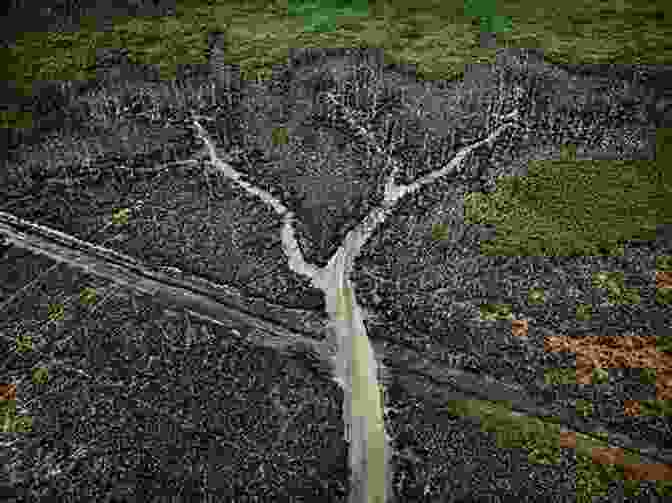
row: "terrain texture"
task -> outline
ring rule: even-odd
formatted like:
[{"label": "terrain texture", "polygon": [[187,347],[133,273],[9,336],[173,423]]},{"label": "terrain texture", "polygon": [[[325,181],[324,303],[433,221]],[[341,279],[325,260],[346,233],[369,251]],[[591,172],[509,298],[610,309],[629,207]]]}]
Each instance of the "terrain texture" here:
[{"label": "terrain texture", "polygon": [[[517,127],[469,156],[460,177],[439,180],[408,196],[368,242],[351,277],[360,303],[368,310],[367,329],[393,369],[403,368],[404,350],[426,355],[431,364],[491,376],[520,387],[540,407],[578,416],[578,404],[591,403],[593,425],[670,452],[669,415],[625,414],[625,401],[659,398],[660,384],[640,380],[647,369],[609,368],[609,381],[597,387],[583,383],[549,384],[547,370],[579,367],[575,354],[547,350],[547,338],[590,336],[670,338],[669,288],[657,281],[672,252],[669,175],[661,167],[669,156],[669,116],[663,89],[670,67],[621,65],[610,67],[553,63],[541,50],[502,49],[487,63],[468,64],[459,79],[425,80],[410,65],[390,62],[381,49],[296,50],[265,79],[249,79],[232,62],[184,67],[173,81],[162,78],[156,66],[131,63],[127,52],[114,47],[93,61],[98,79],[45,83],[30,105],[34,125],[6,134],[0,175],[0,209],[159,266],[167,266],[237,287],[250,298],[315,313],[325,309],[320,293],[286,266],[280,241],[280,218],[213,170],[192,126],[197,116],[223,156],[252,183],[280,198],[296,215],[296,237],[307,261],[324,266],[346,233],[382,199],[385,161],[371,146],[376,142],[403,163],[397,180],[404,183],[431,173],[459,149],[492,130],[494,117],[518,109]],[[2,438],[11,460],[4,474],[7,493],[17,501],[69,496],[75,501],[114,495],[120,499],[164,489],[180,498],[235,497],[244,490],[267,499],[346,501],[348,476],[338,390],[307,363],[243,344],[240,338],[185,317],[173,319],[150,300],[120,291],[92,316],[77,303],[82,287],[117,290],[61,266],[43,283],[30,283],[53,264],[10,247],[2,262],[2,377],[17,383],[16,414],[33,417],[33,431]],[[439,385],[432,399],[431,382],[396,371],[387,377],[387,421],[396,447],[394,493],[401,501],[457,501],[457,497],[562,501],[580,491],[585,461],[565,446],[558,461],[534,463],[526,448],[499,446],[496,433],[485,433],[482,421],[449,408]],[[628,501],[664,501],[653,480],[639,480],[640,493]],[[605,470],[609,493],[603,501],[626,501],[622,482]],[[604,272],[623,278],[614,291],[594,279]],[[511,321],[525,322],[525,336],[516,336]],[[365,139],[347,118],[366,127],[371,134]],[[531,301],[535,290],[544,291],[543,302]],[[590,193],[609,203],[590,205]],[[331,92],[340,105],[324,99]]]}]

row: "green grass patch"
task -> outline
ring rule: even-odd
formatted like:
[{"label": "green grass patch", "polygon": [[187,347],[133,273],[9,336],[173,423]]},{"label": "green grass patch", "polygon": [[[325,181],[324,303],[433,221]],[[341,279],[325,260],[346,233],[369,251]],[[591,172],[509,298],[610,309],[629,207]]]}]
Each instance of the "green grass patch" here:
[{"label": "green grass patch", "polygon": [[619,303],[626,304],[638,304],[641,299],[638,289],[632,288],[626,288],[624,285],[623,274],[616,272],[607,272],[601,271],[593,275],[593,285],[597,288],[606,289],[608,292],[608,299],[610,303],[615,304]]},{"label": "green grass patch", "polygon": [[665,289],[657,289],[656,293],[656,297],[655,302],[661,305],[665,305],[672,304],[672,288],[667,288]]},{"label": "green grass patch", "polygon": [[359,0],[354,1],[332,0],[322,0],[314,2],[310,2],[289,0],[287,11],[288,15],[303,18],[305,22],[304,31],[309,32],[334,32],[341,21],[359,17],[368,17],[368,2]]},{"label": "green grass patch", "polygon": [[513,315],[511,312],[511,306],[504,304],[497,304],[487,303],[480,306],[481,319],[485,321],[492,321],[509,319],[513,319]]},{"label": "green grass patch", "polygon": [[442,241],[448,239],[450,234],[450,230],[447,224],[439,223],[432,226],[431,234],[432,240],[437,241]]},{"label": "green grass patch", "polygon": [[672,400],[662,400],[652,399],[650,400],[644,400],[640,402],[642,415],[670,416],[672,416]]},{"label": "green grass patch", "polygon": [[662,336],[658,336],[656,342],[657,347],[658,351],[671,352],[672,352],[672,338],[669,336],[664,337]]},{"label": "green grass patch", "polygon": [[[85,80],[94,76],[86,70],[94,60],[96,48],[123,47],[129,50],[132,61],[156,65],[165,79],[173,77],[178,64],[205,62],[206,37],[209,30],[225,30],[230,42],[227,50],[230,61],[252,72],[286,62],[289,48],[366,46],[383,48],[392,60],[417,65],[421,75],[428,79],[443,78],[453,79],[463,75],[466,64],[494,60],[495,51],[480,48],[478,42],[479,25],[461,2],[441,2],[437,0],[424,0],[410,4],[402,0],[369,2],[359,0],[348,2],[337,0],[314,2],[238,2],[215,0],[206,4],[178,2],[175,16],[137,18],[117,17],[111,29],[101,32],[92,18],[84,18],[78,32],[24,32],[15,40],[13,45],[0,51],[2,61],[8,72],[16,77],[15,86],[30,94],[33,82],[47,80]],[[526,0],[522,2],[497,2],[497,14],[511,20],[511,28],[500,41],[502,46],[543,48],[551,61],[561,62],[624,63],[643,62],[653,64],[669,61],[671,49],[656,10],[649,5],[630,6],[626,12],[604,3],[576,0],[553,7]]]},{"label": "green grass patch", "polygon": [[558,385],[563,384],[576,384],[576,369],[572,367],[565,367],[561,368],[545,369],[544,379],[546,384]]},{"label": "green grass patch", "polygon": [[0,400],[0,433],[27,433],[32,431],[32,418],[29,416],[21,415],[17,414],[16,407],[16,400],[12,399],[13,400]]},{"label": "green grass patch", "polygon": [[289,143],[289,136],[288,131],[286,127],[278,127],[273,129],[272,134],[272,142],[274,146],[283,146]]},{"label": "green grass patch", "polygon": [[545,294],[542,288],[531,289],[528,293],[528,304],[543,304],[545,300]]},{"label": "green grass patch", "polygon": [[[560,428],[557,418],[536,418],[525,416],[515,416],[511,414],[510,405],[503,401],[456,400],[448,402],[446,409],[451,415],[459,417],[471,416],[480,419],[483,431],[494,432],[497,436],[497,444],[502,448],[525,448],[528,452],[528,461],[537,464],[558,464],[560,453]],[[593,497],[599,494],[605,494],[610,482],[616,480],[623,480],[623,467],[593,463],[591,455],[593,449],[608,447],[608,434],[603,431],[598,431],[589,436],[578,433],[575,450],[577,459],[577,501],[591,501]],[[639,453],[625,450],[625,463],[639,463]],[[638,491],[639,481],[632,481],[627,484],[629,491]],[[662,484],[656,488],[660,495],[668,489]]]},{"label": "green grass patch", "polygon": [[576,308],[576,319],[579,321],[589,321],[592,317],[592,313],[593,309],[591,305],[582,303],[579,303]]},{"label": "green grass patch", "polygon": [[664,255],[656,258],[656,266],[657,270],[665,272],[672,272],[672,256]]},{"label": "green grass patch", "polygon": [[[471,223],[496,224],[498,238],[482,243],[482,253],[489,255],[557,256],[623,255],[623,242],[633,239],[655,239],[657,225],[672,222],[672,208],[667,202],[672,194],[671,186],[660,182],[664,171],[660,162],[638,161],[586,161],[562,160],[531,163],[528,175],[524,177],[510,177],[500,182],[497,191],[491,194],[473,193],[465,197],[465,219]],[[610,300],[616,302],[639,303],[639,294],[634,290],[625,288],[614,278],[606,278],[603,286],[611,289]]]},{"label": "green grass patch", "polygon": [[577,400],[575,407],[576,413],[582,417],[586,418],[592,415],[594,411],[593,405],[589,400]]}]

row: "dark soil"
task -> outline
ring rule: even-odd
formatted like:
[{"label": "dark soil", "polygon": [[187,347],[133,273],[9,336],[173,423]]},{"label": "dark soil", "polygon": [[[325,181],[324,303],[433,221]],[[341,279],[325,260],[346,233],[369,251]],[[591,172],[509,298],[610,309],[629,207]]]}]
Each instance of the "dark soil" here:
[{"label": "dark soil", "polygon": [[[440,266],[426,272],[428,280],[411,277],[396,284],[392,279],[399,276],[399,266],[391,264],[373,269],[381,279],[375,286],[365,274],[361,275],[359,299],[387,320],[373,326],[372,338],[379,332],[432,357],[449,359],[454,354],[474,355],[457,365],[476,373],[483,373],[514,382],[524,387],[528,393],[546,407],[571,409],[577,399],[590,400],[595,406],[594,421],[614,431],[668,449],[672,447],[669,420],[663,416],[624,416],[623,400],[656,398],[656,387],[640,385],[637,370],[611,369],[608,384],[597,386],[564,385],[551,386],[544,383],[544,371],[559,367],[576,367],[575,356],[570,353],[552,353],[544,351],[544,337],[551,335],[654,335],[669,336],[669,305],[656,303],[655,274],[655,257],[672,253],[672,241],[662,233],[656,241],[632,243],[625,247],[625,256],[616,258],[486,257],[478,255],[478,235],[465,231],[464,247],[458,252],[453,246],[438,252],[443,259]],[[626,286],[639,289],[640,302],[634,305],[609,303],[606,292],[594,288],[591,282],[594,273],[601,271],[623,271]],[[510,304],[515,318],[528,320],[528,338],[524,340],[511,336],[511,321],[486,322],[480,319],[479,306],[486,303]],[[543,305],[528,304],[527,295],[530,288],[542,288],[548,295]],[[578,303],[594,305],[593,316],[589,321],[578,321],[575,314]],[[391,232],[390,236],[400,248],[404,246],[402,237]],[[432,292],[439,287],[444,289],[439,295]]]},{"label": "dark soil", "polygon": [[[109,497],[162,502],[167,496],[184,501],[233,500],[252,495],[278,501],[307,501],[317,497],[327,501],[343,501],[347,491],[347,446],[344,442],[340,414],[339,393],[334,384],[316,377],[300,360],[283,360],[277,353],[245,344],[243,326],[238,334],[167,311],[149,300],[57,266],[6,308],[1,327],[2,379],[17,380],[17,409],[33,418],[32,432],[5,434],[16,441],[1,474],[6,483],[10,479],[18,501],[105,500]],[[78,291],[85,286],[95,286],[100,296],[111,294],[91,307],[78,306]],[[45,324],[48,304],[60,301],[65,304],[64,320]],[[14,350],[14,337],[33,334],[34,350],[23,354]],[[49,366],[48,381],[43,384],[31,383],[31,369]],[[40,262],[29,255],[22,260],[30,266]]]},{"label": "dark soil", "polygon": [[[428,380],[419,395],[408,390],[401,378],[401,382],[394,380],[389,388],[388,400],[391,407],[398,407],[388,415],[387,421],[395,438],[394,444],[398,452],[394,460],[394,488],[399,501],[439,503],[478,502],[500,501],[505,502],[522,501],[526,502],[547,501],[560,502],[577,501],[576,479],[579,468],[573,449],[559,448],[555,459],[545,464],[532,463],[528,458],[529,449],[503,446],[497,432],[484,429],[482,421],[472,417],[456,417],[446,412],[442,405],[432,399],[432,383]],[[640,494],[632,499],[625,498],[622,482],[614,480],[609,482],[604,495],[594,494],[593,501],[664,501],[664,497],[656,493],[654,483],[647,481],[640,484]]]},{"label": "dark soil", "polygon": [[[30,286],[26,295],[3,311],[3,375],[22,376],[39,363],[57,358],[89,373],[90,379],[55,368],[48,388],[22,387],[18,394],[34,400],[35,432],[20,438],[15,487],[34,502],[68,494],[87,501],[113,491],[118,495],[165,490],[170,496],[232,498],[241,490],[281,502],[295,490],[328,501],[341,501],[346,493],[346,447],[342,439],[338,390],[295,363],[258,348],[246,347],[237,337],[191,321],[198,334],[205,330],[213,337],[184,347],[185,319],[166,320],[162,308],[123,292],[92,317],[77,307],[72,318],[41,328],[40,350],[26,355],[13,354],[12,340],[20,331],[40,329],[49,303],[77,293],[84,279],[62,268],[44,287]],[[603,333],[666,334],[666,308],[654,303],[655,256],[672,254],[669,228],[661,228],[657,241],[629,243],[622,258],[487,257],[478,248],[493,230],[464,223],[461,198],[468,191],[490,191],[499,175],[526,172],[511,160],[533,157],[539,144],[553,147],[569,141],[592,147],[602,139],[621,154],[650,159],[653,145],[649,134],[617,150],[618,139],[639,123],[638,112],[657,109],[644,83],[629,102],[621,95],[624,120],[608,118],[605,85],[561,77],[568,93],[555,93],[551,84],[559,77],[543,65],[526,64],[524,72],[513,65],[504,73],[511,92],[505,105],[523,104],[524,128],[475,154],[460,179],[442,181],[406,199],[367,245],[354,273],[359,302],[388,320],[377,330],[394,333],[397,341],[431,354],[470,353],[472,369],[515,381],[549,404],[568,407],[579,397],[594,402],[599,419],[620,431],[666,445],[671,434],[663,418],[615,416],[615,404],[632,385],[633,376],[623,375],[613,386],[595,391],[567,387],[552,393],[538,383],[544,368],[572,362],[544,352],[542,335]],[[37,130],[5,139],[0,209],[111,248],[156,265],[168,265],[221,282],[230,283],[275,303],[315,310],[324,308],[321,295],[285,266],[279,240],[280,219],[207,168],[188,113],[166,100],[160,121],[146,119],[152,105],[134,97],[133,89],[158,84],[128,80],[123,102],[132,111],[111,126],[87,117],[84,100],[70,111],[57,86],[44,86],[54,95],[30,106],[43,117]],[[380,163],[368,164],[365,148],[347,126],[336,127],[316,94],[355,80],[370,88],[367,72],[343,71],[326,56],[302,54],[271,83],[241,83],[232,100],[209,104],[188,103],[193,111],[216,119],[202,122],[222,150],[241,146],[247,155],[231,155],[231,161],[248,179],[281,197],[297,216],[297,238],[308,260],[323,266],[348,230],[380,200]],[[471,495],[484,501],[502,494],[532,501],[566,497],[572,460],[564,458],[563,469],[525,465],[523,454],[500,449],[480,431],[423,406],[423,396],[396,398],[403,412],[391,420],[398,448],[417,452],[415,461],[399,461],[396,486],[402,501],[452,501],[446,495]],[[469,74],[470,96],[460,100],[457,82],[434,83],[431,95],[406,69],[386,66],[380,113],[371,118],[371,129],[383,146],[399,141],[395,153],[407,162],[398,181],[408,181],[429,172],[448,153],[483,133],[488,113],[487,100],[495,97],[495,73],[487,69]],[[641,303],[635,306],[607,306],[589,282],[596,270],[623,271],[627,286],[640,288]],[[531,321],[528,342],[512,341],[505,323],[488,327],[477,318],[481,302],[509,303],[514,313]],[[35,277],[43,259],[12,253],[3,266],[2,299]],[[88,167],[60,153],[75,144],[103,145]],[[427,231],[437,214],[451,227],[451,238],[435,247]],[[271,129],[286,125],[298,142],[284,148],[271,145]],[[592,321],[579,323],[571,317],[578,302],[599,306]],[[550,297],[543,307],[524,303],[530,287],[543,287]],[[113,211],[139,202],[125,225],[110,224]],[[399,129],[386,130],[386,118],[399,123],[408,132],[402,142]],[[204,84],[211,77],[194,75],[184,89]],[[284,408],[302,413],[289,421],[278,412]],[[587,95],[596,97],[585,111],[578,106]],[[364,92],[359,103],[364,111],[372,98]],[[285,438],[274,445],[284,424],[289,425]],[[79,91],[93,92],[100,83],[89,83]],[[357,62],[376,55],[351,53]],[[330,161],[320,166],[311,159],[312,154]],[[162,351],[165,332],[174,341]],[[427,112],[423,119],[413,113],[422,106]],[[61,466],[61,474],[46,475],[54,466]],[[342,63],[343,50],[331,56]],[[186,159],[198,161],[190,166],[178,163]],[[515,85],[523,94],[514,102]]]}]

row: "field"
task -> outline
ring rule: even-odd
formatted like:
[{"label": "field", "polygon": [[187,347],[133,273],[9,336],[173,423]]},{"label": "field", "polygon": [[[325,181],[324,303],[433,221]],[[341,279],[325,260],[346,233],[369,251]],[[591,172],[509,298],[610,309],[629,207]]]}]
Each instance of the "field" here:
[{"label": "field", "polygon": [[[372,153],[371,143],[380,144],[403,163],[397,179],[408,182],[431,174],[457,150],[492,130],[494,118],[516,108],[521,113],[515,128],[471,156],[461,177],[441,179],[405,198],[365,246],[352,274],[371,340],[380,348],[392,372],[386,377],[386,420],[395,445],[394,495],[402,501],[448,501],[503,493],[528,500],[595,496],[623,477],[645,497],[663,498],[670,460],[669,385],[669,330],[672,180],[662,166],[669,157],[669,114],[662,82],[669,77],[668,28],[654,9],[629,5],[625,13],[603,3],[577,3],[576,15],[563,27],[552,9],[502,3],[501,11],[513,19],[512,30],[497,38],[511,53],[478,48],[478,27],[457,4],[371,4],[367,20],[348,19],[327,33],[305,33],[303,20],[286,16],[283,6],[224,3],[175,6],[181,16],[116,17],[104,32],[84,18],[79,32],[23,32],[2,54],[15,78],[3,94],[6,132],[0,188],[0,209],[152,265],[173,268],[233,287],[262,304],[322,315],[322,293],[287,267],[280,241],[281,218],[214,169],[192,127],[199,120],[223,157],[253,184],[282,199],[296,216],[297,239],[308,262],[324,266],[350,229],[382,201],[385,159]],[[347,444],[343,439],[338,389],[309,363],[245,342],[245,328],[227,329],[169,311],[159,302],[110,283],[8,246],[2,264],[1,381],[15,384],[16,399],[2,402],[15,428],[2,439],[10,460],[4,473],[19,500],[70,496],[74,501],[159,490],[155,481],[182,498],[240,498],[240,492],[274,501],[320,498],[343,502],[348,495]],[[624,470],[598,456],[591,439],[570,440],[547,423],[522,421],[533,416],[557,417],[577,431],[606,431],[619,446],[656,446]],[[548,347],[594,335],[653,341],[654,350],[627,361],[602,338],[575,351],[593,357],[592,363]],[[207,63],[208,34],[224,31],[225,56],[213,66]],[[436,379],[446,368],[455,370],[462,392]],[[310,47],[378,47],[385,51],[306,51]],[[103,72],[97,48],[125,48],[108,52],[113,62]],[[599,386],[589,385],[593,365],[608,373]],[[578,64],[619,62],[612,72]],[[373,142],[353,133],[353,121],[370,132]],[[511,407],[492,413],[497,400],[509,400]],[[638,61],[650,66],[644,75],[629,66]],[[99,301],[88,305],[82,292],[94,292]],[[514,50],[541,46],[543,53]]]}]

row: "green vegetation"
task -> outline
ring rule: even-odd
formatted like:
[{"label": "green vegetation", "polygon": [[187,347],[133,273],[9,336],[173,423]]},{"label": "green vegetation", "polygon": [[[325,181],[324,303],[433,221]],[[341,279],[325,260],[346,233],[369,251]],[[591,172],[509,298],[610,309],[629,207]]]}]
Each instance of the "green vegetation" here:
[{"label": "green vegetation", "polygon": [[576,152],[577,150],[576,145],[570,144],[561,146],[561,159],[568,161],[572,161],[576,159]]},{"label": "green vegetation", "polygon": [[663,305],[672,304],[672,288],[668,288],[666,289],[657,289],[656,294],[656,303]]},{"label": "green vegetation", "polygon": [[275,146],[279,146],[286,145],[289,141],[288,132],[286,127],[279,127],[273,129],[272,134],[272,141]]},{"label": "green vegetation", "polygon": [[543,289],[531,289],[528,293],[528,302],[531,304],[543,304],[543,303],[545,299],[545,295],[543,291]]},{"label": "green vegetation", "polygon": [[617,291],[622,288],[623,276],[623,272],[613,272],[601,271],[593,275],[592,283],[595,288],[607,289],[613,291]]},{"label": "green vegetation", "polygon": [[33,384],[38,385],[43,385],[47,383],[49,379],[48,373],[48,369],[43,367],[40,367],[33,369],[32,376],[32,380]]},{"label": "green vegetation", "polygon": [[[452,404],[451,413],[464,415],[468,412],[472,415],[484,418],[484,428],[499,432],[498,438],[506,441],[508,447],[527,446],[530,462],[548,462],[554,458],[553,439],[556,434],[551,428],[546,429],[539,427],[538,419],[508,417],[503,411],[499,416],[493,413],[490,406],[478,407],[475,400],[470,408]],[[610,481],[623,480],[625,494],[639,495],[640,485],[639,480],[624,480],[622,466],[606,465],[593,462],[590,456],[590,449],[585,446],[595,446],[591,441],[577,449],[577,501],[591,501],[593,496],[605,494]],[[625,301],[639,302],[639,297],[633,290],[624,287],[623,273],[619,272],[600,271],[592,276],[593,287],[607,290],[610,302]],[[545,369],[544,381],[548,385],[576,384],[576,367]],[[672,400],[639,400],[641,415],[672,416]],[[577,400],[575,405],[577,414],[583,417],[589,417],[594,411],[594,405],[588,400]],[[604,368],[594,368],[592,376],[592,385],[608,383],[609,378],[609,370]],[[656,384],[656,369],[645,368],[641,370],[640,380],[644,383]],[[528,293],[529,304],[539,304],[544,302],[543,289],[533,288]],[[672,495],[672,484],[668,481],[656,481],[656,490],[659,495]],[[577,311],[577,319],[589,319],[593,307],[587,304],[579,304]],[[671,262],[669,256],[656,257],[657,270],[669,271]],[[658,336],[656,342],[660,351],[672,351],[672,345],[669,338]],[[487,305],[482,310],[485,314],[484,318],[498,319],[497,306]],[[574,159],[570,148],[563,156],[564,159]],[[542,438],[535,439],[533,435],[524,434],[533,430]],[[526,423],[531,421],[532,425],[516,425],[516,421]],[[607,434],[603,432],[602,439],[608,440]],[[636,459],[630,462],[637,463]]]},{"label": "green vegetation", "polygon": [[[672,302],[672,288],[656,288],[656,302],[662,305],[671,304]],[[672,272],[672,256],[661,256],[656,258],[656,267],[659,272]],[[668,351],[672,351],[672,342],[669,337],[665,338],[660,337],[658,341],[661,350]]]},{"label": "green vegetation", "polygon": [[648,384],[652,385],[656,383],[656,369],[648,368],[644,368],[646,369],[641,369],[640,382],[644,384]]},{"label": "green vegetation", "polygon": [[63,304],[58,303],[56,304],[50,304],[48,307],[48,319],[51,321],[59,321],[63,320],[64,314],[64,308]]},{"label": "green vegetation", "polygon": [[609,374],[607,369],[601,368],[594,368],[593,373],[592,380],[593,384],[603,384],[609,381]]},{"label": "green vegetation", "polygon": [[511,306],[502,304],[484,304],[480,306],[481,318],[486,321],[492,321],[506,319],[513,319],[513,316],[511,312]]},{"label": "green vegetation", "polygon": [[18,335],[16,338],[16,351],[20,353],[25,353],[33,350],[32,337],[27,335]]},{"label": "green vegetation", "polygon": [[[471,223],[496,224],[498,238],[481,244],[485,255],[564,256],[623,255],[623,242],[634,239],[655,239],[658,224],[672,223],[672,208],[667,202],[672,194],[672,184],[664,183],[663,153],[659,152],[660,159],[653,161],[578,161],[570,157],[561,160],[531,163],[528,175],[524,177],[510,177],[500,183],[496,192],[491,194],[473,193],[465,197],[465,219]],[[612,302],[638,303],[640,297],[636,291],[624,288],[611,278],[609,284]],[[662,151],[662,145],[668,132],[660,131],[656,144]]]},{"label": "green vegetation", "polygon": [[304,32],[332,32],[336,31],[337,23],[341,20],[350,17],[362,17],[368,15],[368,2],[365,0],[346,1],[342,0],[319,0],[316,2],[310,2],[293,0],[289,0],[287,12],[289,16],[295,16],[303,18],[305,22]]},{"label": "green vegetation", "polygon": [[626,304],[638,304],[640,301],[640,297],[637,289],[625,288],[623,284],[623,273],[611,273],[601,272],[596,274],[593,279],[593,283],[596,288],[607,289],[609,302],[613,304],[619,303]]},{"label": "green vegetation", "polygon": [[495,0],[465,0],[465,14],[468,16],[473,16],[478,18],[480,22],[480,27],[481,31],[498,33],[510,31],[512,27],[511,18],[496,14],[496,4]]},{"label": "green vegetation", "polygon": [[548,384],[558,385],[561,384],[576,384],[576,369],[571,367],[561,368],[545,369],[545,383]]},{"label": "green vegetation", "polygon": [[591,305],[581,303],[577,305],[576,312],[576,319],[580,321],[589,321],[592,317],[592,309],[593,309]]},{"label": "green vegetation", "polygon": [[[554,385],[569,384],[576,384],[576,369],[572,367],[563,368],[545,369],[545,383]],[[608,382],[609,378],[609,374],[608,369],[602,368],[594,368],[592,376],[592,384],[603,384]]]},{"label": "green vegetation", "polygon": [[449,235],[449,228],[447,224],[440,223],[433,225],[432,229],[431,236],[434,241],[442,241],[448,239]]},{"label": "green vegetation", "polygon": [[4,400],[0,399],[0,433],[26,433],[32,431],[32,418],[28,416],[18,415],[16,409],[16,399]]},{"label": "green vegetation", "polygon": [[577,414],[585,418],[585,417],[591,416],[594,410],[593,405],[590,401],[586,400],[578,400],[575,406]]},{"label": "green vegetation", "polygon": [[665,337],[659,336],[657,339],[657,347],[659,351],[672,352],[672,341],[671,341],[669,336]]},{"label": "green vegetation", "polygon": [[113,225],[124,225],[128,224],[128,219],[130,212],[130,208],[121,208],[113,211],[112,220]]},{"label": "green vegetation", "polygon": [[660,416],[667,415],[672,416],[672,401],[668,400],[648,399],[650,400],[644,400],[640,402],[641,406],[641,411],[642,415],[656,415]]},{"label": "green vegetation", "polygon": [[[563,368],[545,369],[545,383],[554,385],[569,384],[576,384],[576,369],[572,367]],[[609,374],[608,369],[602,368],[594,368],[592,376],[592,384],[603,384],[608,382],[609,378]]]},{"label": "green vegetation", "polygon": [[672,271],[672,256],[664,255],[665,256],[660,256],[656,258],[656,266],[657,270],[661,271],[670,272]]},{"label": "green vegetation", "polygon": [[95,303],[96,299],[96,293],[94,288],[86,287],[81,290],[80,295],[80,302],[84,305],[91,305]]},{"label": "green vegetation", "polygon": [[[474,11],[458,2],[441,2],[437,0],[420,0],[411,4],[403,0],[373,2],[336,0],[316,2],[237,2],[218,0],[206,3],[178,1],[175,16],[136,18],[119,17],[111,29],[103,32],[97,31],[95,19],[83,18],[79,32],[25,32],[11,46],[0,51],[7,72],[19,78],[14,83],[25,95],[31,95],[33,82],[49,80],[87,80],[95,76],[88,68],[94,61],[96,48],[121,47],[128,49],[133,62],[155,65],[166,80],[174,76],[178,64],[205,63],[206,36],[209,31],[225,29],[229,42],[226,56],[249,76],[286,62],[289,48],[366,46],[384,48],[389,59],[415,64],[425,79],[456,78],[463,74],[466,64],[493,60],[495,51],[478,48],[476,33],[479,29],[471,23]],[[571,0],[555,7],[527,0],[523,2],[504,1],[497,3],[497,15],[511,20],[512,27],[498,43],[502,46],[543,48],[550,61],[578,63],[663,63],[671,59],[665,31],[660,28],[660,9],[651,3],[635,2],[626,13],[606,3],[586,0]],[[4,111],[4,127],[28,127],[31,118],[17,111]],[[478,3],[471,2],[479,13]]]},{"label": "green vegetation", "polygon": [[[24,33],[12,46],[0,51],[7,72],[17,76],[15,84],[26,96],[33,93],[35,83],[48,80],[88,80],[95,76],[88,70],[99,47],[123,47],[129,50],[132,62],[156,65],[164,79],[173,78],[178,64],[205,63],[207,32],[224,29],[228,38],[227,58],[242,67],[244,78],[267,77],[272,65],[285,63],[290,48],[356,46],[383,47],[391,60],[415,64],[424,79],[460,78],[467,64],[493,60],[495,51],[478,48],[476,30],[504,31],[500,46],[541,47],[550,61],[577,63],[668,63],[671,49],[654,2],[631,2],[626,13],[620,3],[578,0],[543,6],[530,0],[498,2],[496,13],[472,2],[463,10],[459,3],[434,0],[379,2],[293,2],[284,5],[255,2],[236,3],[226,0],[204,4],[179,2],[176,17],[133,19],[120,18],[110,31],[96,32],[93,20],[85,20],[79,33]],[[636,237],[651,237],[657,223],[670,222],[672,209],[666,202],[672,192],[672,184],[659,168],[670,153],[661,151],[671,131],[659,131],[657,163],[576,161],[571,146],[560,162],[544,164],[524,177],[506,182],[491,196],[471,194],[469,211],[476,221],[497,224],[502,238],[484,247],[486,254],[537,254],[582,255],[598,253],[622,254],[622,243]],[[454,409],[483,418],[484,427],[500,434],[503,444],[525,446],[534,462],[555,462],[558,451],[558,426],[537,420],[522,420],[489,403],[461,402]],[[580,443],[581,481],[576,485],[587,499],[616,476],[617,469],[592,463],[587,443]],[[19,431],[30,430],[30,418],[17,418],[10,402],[2,404],[2,424]],[[27,112],[5,110],[0,120],[3,127],[30,128],[33,122]],[[638,303],[638,294],[616,282],[604,283],[614,301]],[[510,306],[485,305],[480,309],[483,319],[512,319]],[[112,216],[114,224],[128,223],[129,208],[121,208]],[[32,351],[31,337],[17,336],[17,351]],[[672,302],[672,288],[656,293],[659,303]],[[63,305],[49,309],[50,319],[63,319]],[[530,303],[543,302],[543,292],[530,292]],[[288,140],[285,134],[273,133],[276,145]],[[82,302],[93,302],[95,295],[82,293]],[[471,16],[481,17],[481,25],[473,27]],[[439,228],[435,238],[443,239]]]},{"label": "green vegetation", "polygon": [[[456,400],[448,402],[445,409],[453,416],[470,416],[479,418],[483,430],[496,433],[498,444],[503,448],[525,448],[528,452],[529,463],[542,464],[559,463],[560,449],[560,429],[557,418],[533,418],[525,416],[515,416],[510,413],[510,404],[504,401]],[[577,457],[577,501],[590,502],[594,496],[606,493],[609,483],[615,480],[623,480],[626,490],[635,495],[639,490],[639,480],[629,481],[624,480],[623,467],[619,465],[608,465],[595,463],[592,458],[593,448],[603,448],[608,446],[608,434],[604,431],[596,431],[590,435],[576,434],[577,440],[575,449]],[[672,494],[672,484],[665,481],[656,481],[656,491],[660,496]],[[636,464],[640,462],[639,454],[625,449],[624,454],[625,464]],[[578,406],[580,413],[589,414],[592,409],[591,403],[583,403]]]}]

